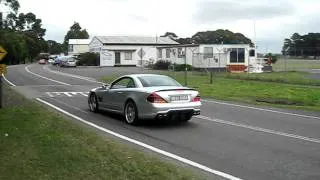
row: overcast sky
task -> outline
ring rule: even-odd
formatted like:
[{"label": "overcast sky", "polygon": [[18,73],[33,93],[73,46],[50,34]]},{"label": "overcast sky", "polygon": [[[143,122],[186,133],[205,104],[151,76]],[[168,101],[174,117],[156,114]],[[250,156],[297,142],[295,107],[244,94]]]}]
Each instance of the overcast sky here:
[{"label": "overcast sky", "polygon": [[[283,43],[283,39],[289,37],[295,32],[302,34],[320,31],[320,0],[246,0],[242,1],[238,0],[92,0],[88,1],[76,0],[19,0],[21,6],[20,11],[25,13],[32,12],[42,19],[43,27],[47,29],[46,38],[62,42],[65,35],[74,21],[79,22],[82,28],[86,28],[91,38],[96,35],[104,36],[113,35],[131,35],[152,36],[161,35],[168,31],[176,33],[180,37],[190,37],[199,31],[203,31],[221,29],[228,29],[234,32],[239,32],[253,40],[256,33],[257,44],[260,52],[280,52]],[[255,34],[254,32],[254,23],[256,28]]]}]

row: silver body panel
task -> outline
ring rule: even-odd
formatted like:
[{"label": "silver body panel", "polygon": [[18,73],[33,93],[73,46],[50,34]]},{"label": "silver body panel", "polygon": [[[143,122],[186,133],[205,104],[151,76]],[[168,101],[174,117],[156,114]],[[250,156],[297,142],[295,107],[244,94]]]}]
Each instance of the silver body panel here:
[{"label": "silver body panel", "polygon": [[[90,93],[96,93],[98,100],[99,108],[105,110],[115,112],[120,114],[124,114],[124,109],[125,105],[128,100],[132,100],[136,105],[138,111],[138,115],[139,119],[152,119],[156,118],[160,114],[167,114],[174,111],[187,111],[200,113],[201,102],[192,102],[192,99],[199,95],[199,92],[193,89],[181,86],[163,86],[143,87],[138,77],[146,74],[141,75],[135,74],[133,75],[129,75],[123,76],[119,78],[114,81],[108,86],[104,86],[96,88],[91,90]],[[122,87],[114,88],[113,84],[119,80],[124,78],[129,78],[133,80],[135,84],[135,87]],[[147,101],[147,97],[154,92],[156,92],[160,96],[168,102],[166,103],[152,103]],[[182,97],[185,99],[177,99],[177,101],[174,101],[176,97]],[[149,75],[147,76],[160,76],[158,75]]]}]

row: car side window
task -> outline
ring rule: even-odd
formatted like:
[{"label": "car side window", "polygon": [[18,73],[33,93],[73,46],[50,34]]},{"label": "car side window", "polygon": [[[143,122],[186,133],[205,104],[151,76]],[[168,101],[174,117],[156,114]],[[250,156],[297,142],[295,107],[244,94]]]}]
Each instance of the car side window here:
[{"label": "car side window", "polygon": [[121,79],[114,83],[111,88],[112,89],[128,88],[133,88],[135,87],[135,83],[134,83],[133,79],[129,78],[125,78]]}]

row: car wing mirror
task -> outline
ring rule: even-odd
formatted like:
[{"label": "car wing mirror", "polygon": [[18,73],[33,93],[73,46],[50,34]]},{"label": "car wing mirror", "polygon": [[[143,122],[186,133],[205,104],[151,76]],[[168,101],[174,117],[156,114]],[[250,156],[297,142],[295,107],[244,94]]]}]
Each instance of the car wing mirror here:
[{"label": "car wing mirror", "polygon": [[106,83],[105,83],[101,86],[105,89],[108,89],[110,86],[110,84]]}]

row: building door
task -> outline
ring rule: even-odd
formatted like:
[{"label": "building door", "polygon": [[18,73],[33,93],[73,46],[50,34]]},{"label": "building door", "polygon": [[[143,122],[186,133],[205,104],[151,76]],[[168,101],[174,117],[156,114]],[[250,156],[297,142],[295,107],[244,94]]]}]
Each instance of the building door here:
[{"label": "building door", "polygon": [[120,62],[121,59],[120,52],[115,52],[115,64],[121,64],[121,60]]}]

